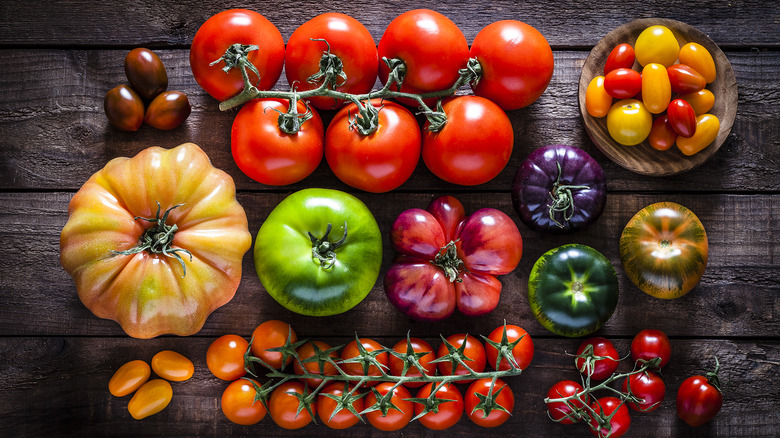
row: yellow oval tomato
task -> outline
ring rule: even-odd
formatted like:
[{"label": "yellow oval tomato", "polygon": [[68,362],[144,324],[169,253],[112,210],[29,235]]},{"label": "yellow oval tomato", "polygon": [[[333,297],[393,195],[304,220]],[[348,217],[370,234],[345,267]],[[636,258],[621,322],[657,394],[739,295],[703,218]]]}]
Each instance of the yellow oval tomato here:
[{"label": "yellow oval tomato", "polygon": [[709,51],[701,45],[695,42],[691,42],[686,44],[680,49],[679,56],[680,63],[687,65],[703,76],[706,82],[710,83],[714,81],[716,77],[716,68],[714,60]]},{"label": "yellow oval tomato", "polygon": [[604,85],[605,76],[595,76],[590,82],[586,90],[586,110],[591,117],[601,118],[606,116],[612,104],[612,98],[606,91]]},{"label": "yellow oval tomato", "polygon": [[60,260],[63,267],[74,279],[79,298],[96,316],[117,321],[130,337],[149,338],[164,334],[189,335],[198,332],[211,312],[231,300],[241,279],[242,260],[252,241],[245,212],[235,198],[235,185],[228,174],[212,166],[206,154],[196,144],[188,143],[169,150],[157,147],[148,148],[132,158],[115,158],[88,180],[71,200],[68,211],[69,218],[60,236]]},{"label": "yellow oval tomato", "polygon": [[139,420],[160,412],[170,403],[173,395],[172,387],[168,381],[161,379],[152,379],[138,389],[128,404],[128,411],[134,419]]},{"label": "yellow oval tomato", "polygon": [[170,381],[184,381],[189,379],[194,374],[194,365],[189,359],[177,352],[169,350],[164,350],[159,352],[152,358],[151,365],[152,370],[160,377]]},{"label": "yellow oval tomato", "polygon": [[638,37],[635,44],[635,56],[640,65],[645,66],[651,63],[657,63],[662,65],[668,67],[675,63],[678,58],[680,47],[676,37],[670,29],[661,25],[648,26]]},{"label": "yellow oval tomato", "polygon": [[127,395],[135,391],[148,381],[151,374],[150,366],[144,360],[133,360],[122,365],[114,374],[110,380],[108,385],[110,393],[115,396],[120,397]]},{"label": "yellow oval tomato", "polygon": [[630,146],[638,144],[645,140],[649,134],[652,126],[652,116],[646,109],[642,102],[635,99],[625,99],[619,101],[612,105],[607,115],[607,128],[612,138],[617,142],[623,145]]},{"label": "yellow oval tomato", "polygon": [[709,89],[703,89],[696,92],[681,95],[680,98],[688,102],[693,107],[694,111],[697,116],[707,113],[713,108],[715,100],[714,94]]},{"label": "yellow oval tomato", "polygon": [[653,114],[660,114],[666,110],[671,100],[671,85],[666,68],[662,64],[656,63],[649,63],[643,68],[642,75],[642,99],[645,106],[648,111]]},{"label": "yellow oval tomato", "polygon": [[681,136],[677,138],[676,144],[678,148],[684,155],[691,156],[709,146],[716,139],[720,126],[719,118],[711,114],[704,114],[697,117],[696,122],[696,130],[692,137],[686,138]]}]

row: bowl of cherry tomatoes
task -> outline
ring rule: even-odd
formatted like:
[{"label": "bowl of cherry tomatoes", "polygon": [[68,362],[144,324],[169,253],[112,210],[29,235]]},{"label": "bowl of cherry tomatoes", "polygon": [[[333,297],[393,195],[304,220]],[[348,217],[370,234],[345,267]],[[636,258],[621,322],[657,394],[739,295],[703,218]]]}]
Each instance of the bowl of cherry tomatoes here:
[{"label": "bowl of cherry tomatoes", "polygon": [[687,24],[671,19],[649,18],[634,20],[611,31],[594,47],[583,65],[579,86],[579,106],[588,135],[600,151],[621,167],[639,174],[658,176],[676,175],[699,166],[716,153],[729,135],[736,115],[737,101],[737,83],[731,64],[717,45],[701,31]]}]

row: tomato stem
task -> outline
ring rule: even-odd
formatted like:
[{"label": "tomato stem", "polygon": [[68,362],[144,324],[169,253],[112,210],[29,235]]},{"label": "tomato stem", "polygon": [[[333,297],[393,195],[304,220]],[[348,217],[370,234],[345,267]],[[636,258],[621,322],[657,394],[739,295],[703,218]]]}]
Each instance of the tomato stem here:
[{"label": "tomato stem", "polygon": [[311,232],[307,232],[312,242],[312,255],[320,264],[325,269],[329,269],[335,264],[337,257],[335,250],[345,243],[347,236],[347,223],[345,220],[343,236],[338,240],[334,242],[327,240],[328,236],[332,229],[332,224],[328,222],[327,228],[323,236],[320,238],[315,237]]},{"label": "tomato stem", "polygon": [[451,241],[440,249],[431,263],[443,270],[447,278],[451,282],[462,282],[460,275],[461,271],[465,270],[465,265],[462,260],[458,257],[456,241]]},{"label": "tomato stem", "polygon": [[550,194],[552,202],[549,206],[548,212],[551,221],[561,228],[566,226],[555,218],[557,212],[562,212],[564,222],[568,222],[573,217],[575,209],[574,200],[572,190],[588,189],[591,187],[584,185],[569,185],[561,182],[562,172],[560,162],[556,162],[558,170],[558,175]]}]

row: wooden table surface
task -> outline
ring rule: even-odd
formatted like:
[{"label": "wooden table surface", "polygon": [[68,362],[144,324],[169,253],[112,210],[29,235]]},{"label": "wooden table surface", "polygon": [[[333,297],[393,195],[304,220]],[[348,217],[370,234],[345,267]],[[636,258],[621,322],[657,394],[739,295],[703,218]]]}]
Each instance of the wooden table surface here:
[{"label": "wooden table surface", "polygon": [[[362,4],[330,1],[250,2],[151,1],[99,2],[80,0],[43,1],[5,0],[0,6],[0,304],[0,430],[1,436],[350,436],[383,435],[363,423],[337,434],[321,424],[290,432],[277,427],[268,416],[256,426],[237,426],[225,420],[218,401],[226,384],[212,376],[204,364],[207,346],[220,335],[235,333],[247,337],[262,320],[279,319],[291,322],[300,336],[342,345],[357,333],[391,346],[408,332],[438,345],[438,334],[486,334],[505,320],[528,329],[536,345],[531,368],[509,381],[517,399],[511,420],[495,430],[480,429],[464,418],[446,434],[464,436],[485,433],[500,436],[591,436],[584,426],[562,426],[547,420],[543,399],[548,388],[559,379],[578,379],[569,356],[581,341],[554,336],[534,319],[527,304],[527,277],[534,262],[543,252],[565,243],[584,243],[604,253],[617,269],[622,293],[616,313],[598,334],[612,339],[624,356],[631,338],[643,328],[660,328],[672,338],[672,362],[663,370],[668,394],[657,412],[633,415],[630,436],[780,436],[779,240],[780,236],[780,8],[776,2],[760,0],[662,2],[638,0],[553,2],[519,1],[468,2],[398,1]],[[531,107],[509,112],[515,133],[514,151],[507,167],[495,180],[477,187],[459,187],[438,180],[421,164],[407,183],[388,194],[367,194],[341,184],[324,164],[302,182],[286,187],[269,187],[253,182],[238,170],[230,154],[230,128],[235,112],[220,113],[216,102],[197,85],[188,66],[189,45],[198,27],[211,15],[234,6],[255,9],[277,25],[286,40],[299,24],[325,11],[344,11],[365,24],[377,43],[388,23],[401,12],[419,7],[435,9],[454,20],[470,43],[481,27],[501,19],[519,19],[542,31],[554,50],[555,72],[547,91]],[[232,174],[253,235],[272,209],[289,193],[309,186],[347,190],[362,199],[377,217],[386,248],[380,279],[365,301],[344,315],[320,318],[295,315],[267,296],[254,272],[251,251],[245,255],[243,279],[233,301],[214,312],[198,334],[187,337],[165,336],[150,340],[130,339],[114,322],[97,318],[79,301],[73,282],[59,264],[59,239],[69,200],[86,179],[116,156],[132,156],[152,144],[168,148],[190,141],[202,146],[216,166]],[[641,176],[620,168],[598,151],[585,133],[577,102],[577,85],[581,68],[591,48],[613,28],[637,18],[669,17],[697,27],[720,45],[733,66],[739,89],[739,106],[733,130],[722,148],[703,166],[680,175],[661,178]],[[519,268],[502,278],[504,290],[497,310],[480,318],[455,317],[440,323],[416,323],[397,312],[386,300],[380,280],[393,255],[387,236],[391,222],[404,209],[424,206],[439,193],[458,196],[469,211],[488,206],[500,209],[517,221],[526,246]],[[517,166],[534,148],[557,143],[579,146],[594,156],[606,170],[609,193],[605,213],[589,230],[565,236],[540,235],[523,226],[511,206],[509,188]],[[659,200],[685,204],[701,218],[709,236],[710,260],[700,284],[687,296],[670,302],[653,298],[633,287],[621,268],[617,243],[624,224],[641,208]],[[123,57],[130,49],[143,46],[157,51],[168,69],[170,89],[187,93],[194,111],[182,127],[166,132],[144,127],[137,132],[121,132],[109,126],[102,107],[104,92],[124,82]],[[127,413],[127,399],[110,396],[107,381],[120,365],[132,359],[148,360],[161,349],[177,350],[195,361],[195,377],[174,385],[174,401],[162,412],[139,422]],[[675,414],[675,392],[684,378],[712,367],[714,355],[720,359],[725,402],[715,420],[697,429],[686,426]],[[414,422],[402,431],[406,435],[439,435]]]}]

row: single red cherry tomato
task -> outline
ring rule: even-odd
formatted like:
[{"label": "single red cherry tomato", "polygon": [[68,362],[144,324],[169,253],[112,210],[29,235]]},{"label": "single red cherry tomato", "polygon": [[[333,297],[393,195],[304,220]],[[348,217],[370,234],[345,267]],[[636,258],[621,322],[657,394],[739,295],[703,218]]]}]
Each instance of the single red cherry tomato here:
[{"label": "single red cherry tomato", "polygon": [[604,71],[605,75],[616,69],[621,68],[631,69],[635,61],[635,52],[633,46],[627,43],[622,43],[613,48],[608,57],[605,64]]},{"label": "single red cherry tomato", "polygon": [[675,64],[667,68],[667,73],[669,77],[671,88],[673,93],[682,94],[697,92],[705,88],[706,84],[705,78],[691,67],[684,64]]},{"label": "single red cherry tomato", "polygon": [[[466,345],[462,354],[465,364],[474,372],[483,372],[486,364],[486,355],[484,346],[476,337],[465,334],[454,334],[446,338],[446,343],[442,342],[437,351],[437,357],[440,358],[458,349],[465,343]],[[463,375],[468,374],[468,370],[456,362],[454,373],[453,370],[453,365],[451,361],[438,362],[438,368],[441,375]],[[450,347],[446,346],[449,342]],[[464,378],[463,382],[467,381]]]},{"label": "single red cherry tomato", "polygon": [[590,406],[596,414],[606,420],[605,424],[601,424],[595,417],[590,420],[590,431],[594,436],[603,437],[618,438],[626,433],[630,426],[631,422],[629,410],[621,400],[615,397],[602,397],[592,403]]},{"label": "single red cherry tomato", "polygon": [[692,106],[686,101],[682,99],[676,99],[671,101],[667,109],[668,121],[673,130],[682,137],[689,138],[693,136],[696,130],[696,123],[697,125],[696,115]]},{"label": "single red cherry tomato", "polygon": [[621,390],[625,393],[629,392],[643,401],[639,403],[629,402],[628,405],[633,410],[644,412],[648,412],[656,410],[660,405],[665,395],[666,387],[661,376],[657,373],[649,371],[633,374],[626,378],[623,382]]},{"label": "single red cherry tomato", "polygon": [[383,431],[394,431],[404,428],[411,420],[414,413],[414,403],[410,401],[411,395],[408,389],[402,385],[395,387],[393,382],[382,382],[374,387],[365,397],[365,407],[373,406],[377,401],[377,397],[384,397],[392,390],[390,397],[390,403],[397,408],[391,408],[384,414],[379,410],[375,410],[365,413],[366,417],[371,425],[377,429]]},{"label": "single red cherry tomato", "polygon": [[[584,399],[578,398],[571,401],[571,406],[561,401],[550,401],[546,403],[548,412],[552,419],[561,424],[573,424],[581,421],[586,417],[579,410],[584,410],[589,401],[589,396],[585,395]],[[584,389],[582,385],[576,382],[569,380],[563,380],[554,384],[549,390],[546,398],[551,400],[570,397],[583,391]],[[572,405],[576,410],[572,410]]]},{"label": "single red cherry tomato", "polygon": [[220,402],[222,411],[228,420],[236,424],[243,425],[252,425],[257,423],[263,419],[267,413],[267,409],[260,400],[256,400],[256,392],[255,385],[258,387],[262,386],[256,381],[245,379],[238,379],[229,384],[223,393]]},{"label": "single red cherry tomato", "polygon": [[[322,366],[317,359],[316,355],[331,349],[330,345],[322,341],[315,340],[307,342],[298,348],[297,351],[299,360],[294,361],[293,366],[295,374],[302,375],[305,371],[311,374],[318,375],[330,376],[338,374],[338,371],[334,365],[329,362],[323,362]],[[318,378],[306,378],[305,381],[310,388],[316,388],[322,383],[322,379]],[[327,354],[335,361],[339,361],[339,354],[334,350]]]},{"label": "single red cherry tomato", "polygon": [[665,366],[669,361],[671,354],[671,347],[670,342],[667,336],[663,331],[655,329],[646,329],[639,332],[632,341],[630,350],[632,358],[635,362],[639,360],[648,361],[657,357],[661,358],[659,367]]},{"label": "single red cherry tomato", "polygon": [[[464,411],[464,404],[462,395],[455,385],[447,383],[440,387],[436,392],[436,397],[443,400],[450,400],[438,404],[438,411],[430,411],[418,418],[419,422],[428,429],[437,430],[442,430],[447,429],[455,425],[460,419]],[[427,399],[432,393],[435,383],[432,382],[427,384],[419,390],[416,396],[417,399]],[[424,409],[424,405],[418,402],[414,406],[415,416],[419,416]]]},{"label": "single red cherry tomato", "polygon": [[[432,376],[436,374],[437,367],[435,363],[430,363],[437,358],[430,344],[422,339],[414,338],[410,338],[399,341],[393,348],[393,351],[402,355],[401,357],[411,350],[415,353],[428,353],[418,358],[418,362],[424,371],[426,375]],[[411,362],[405,361],[393,354],[389,354],[389,363],[390,373],[395,376],[399,376],[404,375],[408,377],[421,377],[422,375],[419,369]],[[404,385],[410,388],[414,388],[423,386],[424,382],[405,382]],[[402,374],[405,368],[407,368],[405,374]]]},{"label": "single red cherry tomato", "polygon": [[[514,396],[512,390],[505,382],[497,378],[491,392],[492,379],[486,378],[482,378],[474,381],[467,389],[464,399],[465,411],[470,420],[476,424],[483,427],[495,427],[504,423],[511,417],[514,406]],[[493,408],[489,413],[485,410],[483,401],[488,395],[490,393],[493,400],[501,408]]]},{"label": "single red cherry tomato", "polygon": [[640,73],[629,68],[617,68],[606,74],[604,82],[605,91],[614,98],[621,99],[625,99],[632,98],[642,91],[642,78]]},{"label": "single red cherry tomato", "polygon": [[586,376],[590,375],[591,379],[598,380],[604,380],[611,376],[617,368],[620,358],[612,342],[602,337],[593,337],[583,341],[580,345],[577,351],[578,356],[575,361],[576,367],[582,374]]},{"label": "single red cherry tomato", "polygon": [[[534,352],[534,345],[530,335],[522,327],[506,324],[495,329],[489,334],[488,339],[500,345],[504,335],[504,330],[506,330],[506,340],[510,343],[520,341],[512,348],[512,354],[517,366],[521,369],[525,370],[530,364],[533,358]],[[508,370],[511,368],[509,363],[506,358],[501,358],[500,363],[497,364],[498,358],[498,349],[489,342],[485,344],[486,359],[488,363],[497,370]]]},{"label": "single red cherry tomato", "polygon": [[670,149],[676,142],[678,134],[671,126],[667,114],[663,114],[654,120],[648,139],[649,144],[656,150],[663,151]]},{"label": "single red cherry tomato", "polygon": [[243,337],[233,334],[228,334],[220,337],[210,344],[206,354],[206,360],[207,366],[214,376],[222,380],[229,381],[233,381],[245,375],[246,373],[244,356],[250,344]]},{"label": "single red cherry tomato", "polygon": [[[341,401],[345,396],[348,397],[353,388],[345,382],[332,382],[326,386],[318,393],[317,400],[317,414],[322,422],[329,428],[337,430],[342,430],[350,427],[356,424],[361,419],[352,413],[349,409],[343,408],[334,414],[334,412]],[[359,413],[363,411],[364,407],[364,400],[359,394],[354,394],[350,404],[354,411]]]},{"label": "single red cherry tomato", "polygon": [[678,416],[684,421],[691,426],[699,426],[706,423],[716,416],[722,406],[723,398],[717,373],[718,373],[719,363],[714,372],[707,373],[706,376],[697,375],[690,377],[683,382],[678,390],[676,402],[676,408]]},{"label": "single red cherry tomato", "polygon": [[311,403],[311,414],[306,408],[301,408],[299,396],[304,394],[305,389],[304,384],[294,381],[288,381],[277,387],[271,394],[268,404],[271,417],[278,426],[290,430],[299,429],[309,424],[312,420],[312,414],[316,415],[317,407],[316,403]]},{"label": "single red cherry tomato", "polygon": [[[369,353],[383,351],[384,347],[373,339],[365,338],[361,338],[358,340],[353,340],[344,347],[341,353],[341,361],[340,366],[342,370],[348,374],[355,376],[381,376],[384,372],[388,372],[388,352],[381,352],[372,356],[380,364],[381,368],[368,362],[364,362],[357,358],[361,353],[358,341],[364,350]],[[363,384],[364,387],[377,385],[378,381],[368,381]]]},{"label": "single red cherry tomato", "polygon": [[266,350],[281,347],[289,340],[290,345],[296,343],[298,339],[295,332],[288,323],[277,320],[270,320],[262,323],[256,327],[252,334],[252,340],[251,351],[252,355],[261,359],[270,366],[278,370],[282,369],[292,361],[292,356],[287,356],[282,364],[283,354],[280,352]]}]

